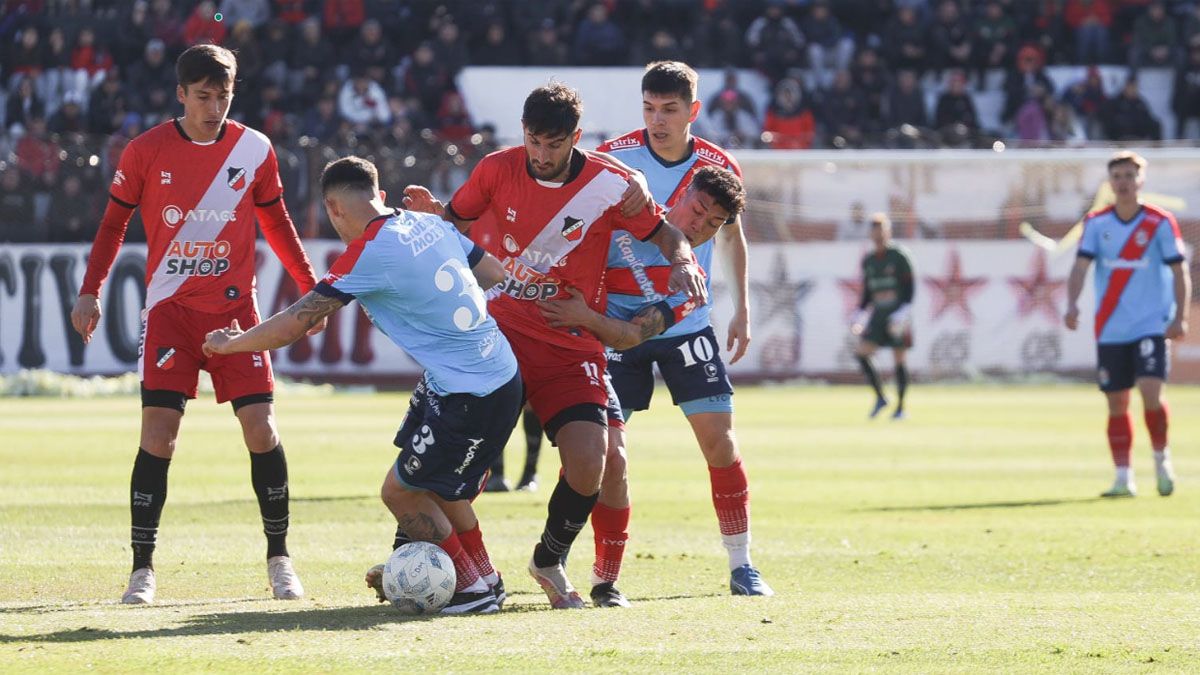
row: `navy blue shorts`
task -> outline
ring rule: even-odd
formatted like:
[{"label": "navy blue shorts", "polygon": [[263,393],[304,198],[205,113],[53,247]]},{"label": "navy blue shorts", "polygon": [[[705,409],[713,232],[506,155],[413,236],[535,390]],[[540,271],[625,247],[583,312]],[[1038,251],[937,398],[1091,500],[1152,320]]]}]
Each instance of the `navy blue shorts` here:
[{"label": "navy blue shorts", "polygon": [[1098,359],[1097,380],[1100,389],[1105,392],[1111,392],[1131,389],[1139,377],[1151,377],[1166,380],[1170,369],[1170,355],[1163,335],[1145,337],[1128,343],[1097,345]]},{"label": "navy blue shorts", "polygon": [[406,417],[397,433],[394,444],[401,449],[394,468],[397,477],[404,486],[431,491],[446,500],[474,499],[482,489],[488,470],[503,450],[516,423],[523,404],[523,384],[518,373],[510,381],[487,396],[479,397],[468,394],[439,395],[430,390],[423,379],[414,390]]},{"label": "navy blue shorts", "polygon": [[654,390],[653,367],[656,363],[670,392],[675,405],[700,399],[723,398],[727,400],[733,391],[724,364],[719,355],[718,346],[713,329],[709,326],[702,330],[682,336],[649,340],[633,348],[623,351],[608,351],[608,371],[622,408],[641,411],[648,409]]}]

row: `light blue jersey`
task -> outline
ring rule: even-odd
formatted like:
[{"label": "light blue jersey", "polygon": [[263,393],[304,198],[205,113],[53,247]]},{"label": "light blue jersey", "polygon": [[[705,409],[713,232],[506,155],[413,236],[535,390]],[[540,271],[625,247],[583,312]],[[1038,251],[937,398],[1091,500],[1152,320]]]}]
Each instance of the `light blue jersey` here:
[{"label": "light blue jersey", "polygon": [[517,371],[517,362],[508,342],[487,312],[485,297],[470,269],[485,253],[448,223],[436,216],[399,210],[392,215],[373,219],[361,237],[352,242],[314,291],[347,304],[357,298],[375,325],[426,370],[426,384],[440,396],[461,393],[484,397],[511,380]]},{"label": "light blue jersey", "polygon": [[[654,339],[670,338],[698,332],[710,326],[710,304],[696,305],[683,293],[671,295],[667,287],[670,263],[653,243],[643,242],[623,231],[616,231],[610,246],[606,279],[608,295],[607,315],[628,321],[649,304],[665,301],[674,314],[675,324]],[[674,205],[690,184],[693,174],[708,164],[730,169],[741,178],[740,167],[723,149],[701,138],[693,137],[692,152],[679,162],[667,162],[655,154],[650,147],[647,134],[644,128],[606,142],[598,148],[645,175],[654,200],[668,209]],[[705,274],[711,297],[711,273],[714,243],[711,239],[694,249],[697,260]]]},{"label": "light blue jersey", "polygon": [[1184,246],[1179,227],[1171,213],[1145,204],[1130,221],[1121,221],[1113,207],[1090,214],[1086,218],[1078,255],[1095,261],[1095,286],[1097,302],[1095,333],[1099,344],[1129,343],[1149,336],[1162,336],[1177,312],[1173,288],[1173,276],[1168,266],[1184,260]]}]

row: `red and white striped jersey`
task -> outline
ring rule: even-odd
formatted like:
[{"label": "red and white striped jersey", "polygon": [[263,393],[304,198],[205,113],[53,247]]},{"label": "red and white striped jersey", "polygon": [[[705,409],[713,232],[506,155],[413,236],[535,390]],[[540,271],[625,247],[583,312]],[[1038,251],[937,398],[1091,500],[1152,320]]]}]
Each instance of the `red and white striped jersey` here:
[{"label": "red and white striped jersey", "polygon": [[[188,138],[176,120],[156,126],[134,139],[124,150],[112,182],[110,198],[129,209],[140,207],[148,241],[146,309],[168,300],[203,312],[223,312],[231,303],[255,293],[255,210],[273,206],[283,198],[276,156],[269,140],[262,133],[230,120],[212,143],[197,143]],[[311,278],[312,273],[285,210],[281,222],[271,222],[272,235],[282,235],[284,242],[291,232],[283,251],[270,241],[295,279]],[[89,267],[82,292],[95,292],[108,270]]]},{"label": "red and white striped jersey", "polygon": [[522,146],[489,154],[477,166],[466,183],[455,194],[448,209],[459,218],[476,219],[487,214],[496,222],[499,241],[492,246],[508,272],[505,280],[497,287],[502,294],[489,304],[489,312],[505,327],[554,345],[588,350],[598,348],[598,341],[585,331],[550,328],[536,307],[536,301],[559,297],[564,286],[576,288],[592,308],[603,313],[602,285],[612,231],[623,228],[643,240],[653,237],[663,220],[662,209],[655,205],[626,220],[618,206],[629,183],[629,172],[602,154],[575,149],[567,182],[560,184],[536,180],[527,169],[527,154]]}]

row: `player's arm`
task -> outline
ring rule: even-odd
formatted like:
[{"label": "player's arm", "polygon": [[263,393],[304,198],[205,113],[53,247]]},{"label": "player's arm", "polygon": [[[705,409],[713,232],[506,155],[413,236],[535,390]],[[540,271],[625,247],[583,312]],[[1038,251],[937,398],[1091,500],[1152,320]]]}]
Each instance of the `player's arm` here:
[{"label": "player's arm", "polygon": [[489,155],[479,162],[471,172],[466,182],[456,191],[448,205],[435,198],[427,188],[417,185],[410,185],[404,188],[403,204],[408,210],[434,214],[453,224],[462,234],[468,234],[472,222],[480,217],[490,204],[496,187],[497,176],[503,171],[494,155]]},{"label": "player's arm", "polygon": [[870,315],[871,296],[865,262],[862,266],[862,290],[858,307],[851,319],[850,326],[850,332],[854,335],[861,335],[865,329],[868,320]]},{"label": "player's arm", "polygon": [[[290,276],[296,283],[302,293],[309,293],[317,282],[311,263],[304,250],[293,221],[283,200],[283,186],[279,174],[276,154],[271,147],[260,177],[254,183],[252,195],[256,217],[265,239]],[[311,326],[310,335],[314,335],[326,328],[323,321]]]},{"label": "player's arm", "polygon": [[745,354],[751,341],[748,271],[748,246],[742,226],[740,214],[733,222],[721,227],[719,233],[722,238],[720,249],[733,282],[734,296],[734,313],[728,326],[727,351],[734,351],[729,364],[735,363]]},{"label": "player's arm", "polygon": [[1092,261],[1090,256],[1080,253],[1074,264],[1069,275],[1067,283],[1067,308],[1064,318],[1064,324],[1068,330],[1075,330],[1078,326],[1079,310],[1077,306],[1078,299],[1082,291],[1088,269]]},{"label": "player's arm", "polygon": [[136,206],[119,200],[115,197],[110,197],[88,259],[86,270],[79,294],[71,313],[71,322],[74,329],[82,336],[84,343],[89,343],[102,314],[99,299],[100,290],[122,245],[129,221]]},{"label": "player's arm", "polygon": [[1175,318],[1171,325],[1166,329],[1165,337],[1172,339],[1184,338],[1188,329],[1188,317],[1191,293],[1191,284],[1190,273],[1185,261],[1177,261],[1170,265],[1174,280],[1174,296],[1177,308]]},{"label": "player's arm", "polygon": [[673,292],[682,292],[701,305],[708,301],[706,285],[690,245],[682,232],[663,219],[647,241],[655,244],[670,264],[671,268],[668,287]]},{"label": "player's arm", "polygon": [[287,309],[278,313],[247,331],[242,331],[235,320],[230,327],[213,331],[207,334],[203,349],[206,354],[223,354],[264,351],[281,348],[295,342],[317,325],[323,325],[327,317],[346,304],[340,298],[327,296],[314,290],[309,292]]},{"label": "player's arm", "polygon": [[478,284],[485,291],[500,283],[505,277],[506,273],[502,263],[493,256],[485,251],[460,232],[456,232],[467,258],[468,264]]},{"label": "player's arm", "polygon": [[609,317],[594,310],[588,306],[576,289],[567,286],[568,298],[538,302],[539,309],[551,327],[560,328],[583,328],[595,335],[603,344],[618,350],[630,349],[663,332],[673,324],[673,312],[663,301],[643,308],[629,321]]},{"label": "player's arm", "polygon": [[646,179],[643,173],[625,164],[611,154],[603,153],[605,157],[628,173],[628,186],[622,197],[620,204],[622,216],[627,218],[632,217],[651,203],[653,199]]},{"label": "player's arm", "polygon": [[905,333],[908,329],[914,292],[914,278],[911,261],[907,255],[901,254],[901,264],[897,270],[898,282],[897,294],[899,303],[896,309],[889,315],[889,330],[894,336],[899,337]]}]

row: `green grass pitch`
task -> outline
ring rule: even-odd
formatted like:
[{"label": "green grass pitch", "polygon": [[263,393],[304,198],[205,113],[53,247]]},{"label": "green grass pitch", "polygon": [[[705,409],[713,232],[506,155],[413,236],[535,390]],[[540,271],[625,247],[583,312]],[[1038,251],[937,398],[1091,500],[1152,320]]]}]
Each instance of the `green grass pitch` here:
[{"label": "green grass pitch", "polygon": [[[557,455],[544,451],[539,493],[482,496],[477,503],[487,543],[512,595],[500,615],[411,620],[377,604],[362,582],[363,571],[388,553],[394,526],[376,494],[396,450],[389,443],[408,402],[403,395],[281,393],[277,411],[290,466],[293,501],[290,547],[309,597],[292,603],[268,600],[261,526],[249,482],[249,463],[230,409],[199,400],[188,409],[175,462],[157,550],[158,605],[126,608],[116,603],[128,574],[128,479],[137,439],[136,399],[3,399],[0,409],[0,671],[194,672],[705,671],[1089,672],[1200,671],[1200,388],[1171,387],[1172,437],[1180,488],[1170,499],[1156,496],[1147,437],[1136,403],[1135,464],[1142,495],[1134,500],[1106,501],[1095,498],[1111,482],[1102,396],[1089,386],[915,386],[907,422],[865,421],[870,396],[859,387],[742,388],[737,396],[739,437],[752,481],[754,560],[779,594],[773,598],[731,598],[704,465],[684,420],[660,390],[654,412],[636,415],[629,427],[634,518],[621,586],[635,604],[630,610],[552,611],[523,569],[541,526]],[[586,585],[592,533],[584,529],[570,567],[577,585]],[[519,429],[509,447],[510,478],[523,462]]]}]

